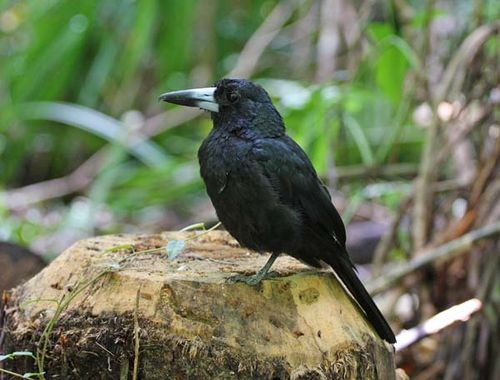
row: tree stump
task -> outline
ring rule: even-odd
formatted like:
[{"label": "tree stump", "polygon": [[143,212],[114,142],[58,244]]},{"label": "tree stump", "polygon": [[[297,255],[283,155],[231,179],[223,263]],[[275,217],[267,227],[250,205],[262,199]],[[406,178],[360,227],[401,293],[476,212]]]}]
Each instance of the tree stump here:
[{"label": "tree stump", "polygon": [[273,267],[276,275],[253,287],[244,284],[226,282],[229,276],[240,273],[249,274],[256,272],[268,258],[241,248],[227,233],[214,231],[186,241],[184,250],[176,260],[169,260],[164,249],[149,251],[154,248],[164,247],[169,240],[190,238],[194,232],[136,236],[124,235],[98,237],[78,242],[67,250],[35,277],[12,292],[3,309],[3,335],[0,339],[0,350],[4,353],[25,350],[31,351],[37,358],[23,357],[3,361],[5,368],[22,373],[44,370],[46,379],[353,379],[395,379],[393,348],[377,336],[331,272],[314,270],[287,256],[280,257]]}]

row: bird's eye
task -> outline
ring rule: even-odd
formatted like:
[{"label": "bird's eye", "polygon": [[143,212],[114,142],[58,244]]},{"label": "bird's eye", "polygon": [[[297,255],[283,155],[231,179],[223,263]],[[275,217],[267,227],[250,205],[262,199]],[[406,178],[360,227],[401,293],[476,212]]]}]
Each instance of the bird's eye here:
[{"label": "bird's eye", "polygon": [[231,103],[236,103],[239,99],[240,97],[238,93],[236,92],[228,92],[226,96],[228,101]]}]

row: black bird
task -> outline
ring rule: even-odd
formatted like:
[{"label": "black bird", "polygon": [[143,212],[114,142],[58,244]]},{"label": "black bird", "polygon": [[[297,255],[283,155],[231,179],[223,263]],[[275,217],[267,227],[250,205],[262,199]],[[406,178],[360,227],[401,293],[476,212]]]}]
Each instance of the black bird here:
[{"label": "black bird", "polygon": [[394,333],[357,276],[352,262],[345,248],[346,234],[342,219],[331,201],[330,194],[319,178],[305,152],[286,133],[284,123],[266,91],[261,87],[249,81],[240,79],[224,79],[217,82],[214,87],[168,92],[160,96],[160,100],[181,105],[197,107],[210,111],[214,127],[202,144],[198,152],[201,174],[219,219],[231,235],[243,246],[261,253],[270,252],[271,256],[265,265],[256,275],[246,278],[245,282],[255,284],[261,281],[279,255],[285,253],[313,267],[330,265],[362,309],[380,337],[391,343],[395,342]]}]

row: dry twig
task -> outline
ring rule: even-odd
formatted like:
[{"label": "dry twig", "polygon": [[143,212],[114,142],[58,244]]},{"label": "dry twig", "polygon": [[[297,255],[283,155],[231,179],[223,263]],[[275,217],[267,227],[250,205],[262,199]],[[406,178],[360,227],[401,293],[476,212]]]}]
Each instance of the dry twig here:
[{"label": "dry twig", "polygon": [[295,8],[294,2],[290,1],[283,1],[278,3],[268,16],[246,43],[238,58],[236,65],[227,75],[227,77],[236,77],[247,78],[253,73],[261,56],[266,48],[278,34],[283,26],[290,18]]},{"label": "dry twig", "polygon": [[449,259],[466,252],[470,250],[477,241],[496,236],[500,234],[500,222],[496,222],[470,232],[454,240],[419,255],[415,255],[413,259],[401,267],[397,268],[381,277],[377,278],[368,284],[367,288],[371,294],[377,294],[387,289],[393,284],[407,275],[416,271],[441,259]]},{"label": "dry twig", "polygon": [[437,314],[431,318],[417,326],[408,330],[404,330],[397,335],[395,347],[396,351],[400,351],[419,341],[426,336],[437,333],[455,323],[455,322],[468,320],[470,316],[478,311],[482,308],[482,302],[475,298],[449,308]]}]

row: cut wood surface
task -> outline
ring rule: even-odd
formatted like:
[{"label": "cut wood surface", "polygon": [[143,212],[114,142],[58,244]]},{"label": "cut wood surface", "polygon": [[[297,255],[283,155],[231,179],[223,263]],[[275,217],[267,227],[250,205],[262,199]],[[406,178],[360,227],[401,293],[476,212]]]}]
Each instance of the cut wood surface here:
[{"label": "cut wood surface", "polygon": [[[193,232],[137,236],[127,235],[104,236],[81,241],[67,250],[35,277],[13,291],[4,309],[4,336],[0,348],[4,353],[23,350],[33,351],[47,378],[90,379],[124,379],[136,377],[142,379],[391,379],[395,377],[392,347],[381,340],[362,316],[331,272],[314,270],[287,256],[280,257],[273,267],[275,275],[255,287],[226,281],[233,274],[254,274],[268,258],[241,248],[227,233],[215,231],[187,241],[184,250],[176,260],[169,260],[164,249],[151,252],[142,251],[164,247],[169,240],[191,237]],[[7,368],[21,372],[40,370],[34,360],[28,357],[9,360]],[[50,322],[55,322],[53,329],[42,333]]]}]

